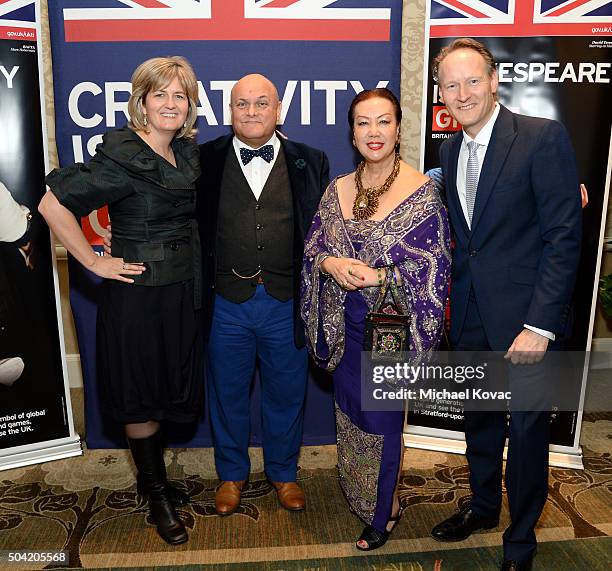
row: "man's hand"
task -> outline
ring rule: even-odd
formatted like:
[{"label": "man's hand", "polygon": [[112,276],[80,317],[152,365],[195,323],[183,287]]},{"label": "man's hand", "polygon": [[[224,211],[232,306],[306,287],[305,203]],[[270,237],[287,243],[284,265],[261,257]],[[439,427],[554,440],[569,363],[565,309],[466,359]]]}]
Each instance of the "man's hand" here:
[{"label": "man's hand", "polygon": [[519,364],[532,364],[540,362],[543,358],[548,347],[549,339],[542,335],[528,329],[523,329],[514,340],[504,358],[510,360],[514,365]]}]

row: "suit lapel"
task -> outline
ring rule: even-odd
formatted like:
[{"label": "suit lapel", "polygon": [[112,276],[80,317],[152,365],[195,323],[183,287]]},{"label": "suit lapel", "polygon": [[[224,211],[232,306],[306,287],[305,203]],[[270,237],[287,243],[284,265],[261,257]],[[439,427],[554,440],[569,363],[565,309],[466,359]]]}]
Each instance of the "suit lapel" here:
[{"label": "suit lapel", "polygon": [[457,170],[460,150],[463,139],[461,132],[450,141],[451,147],[449,153],[448,176],[445,181],[449,203],[449,207],[456,213],[455,219],[459,223],[455,225],[456,230],[460,229],[465,236],[470,232],[466,222],[458,195],[457,184]]},{"label": "suit lapel", "polygon": [[229,152],[233,152],[232,144],[233,136],[230,135],[218,141],[213,148],[210,155],[210,159],[207,163],[202,165],[203,173],[205,176],[209,178],[210,186],[218,197],[222,182],[222,179],[225,167],[225,163]]},{"label": "suit lapel", "polygon": [[211,240],[215,241],[221,187],[226,160],[229,152],[233,152],[232,143],[233,135],[229,135],[216,141],[205,153],[201,151],[201,170],[202,168],[200,191],[197,201],[198,207],[198,211],[201,212],[200,219],[207,221],[205,231],[208,232]]},{"label": "suit lapel", "polygon": [[493,129],[492,133],[480,174],[472,222],[472,233],[474,233],[485,209],[487,203],[503,166],[516,135],[512,113],[504,107],[501,106],[498,118]]},{"label": "suit lapel", "polygon": [[302,202],[306,199],[305,186],[305,177],[307,164],[306,160],[301,154],[298,148],[292,142],[279,137],[285,156],[291,189],[294,214],[294,223],[297,236],[305,236],[305,230],[303,222],[304,214],[306,205]]}]

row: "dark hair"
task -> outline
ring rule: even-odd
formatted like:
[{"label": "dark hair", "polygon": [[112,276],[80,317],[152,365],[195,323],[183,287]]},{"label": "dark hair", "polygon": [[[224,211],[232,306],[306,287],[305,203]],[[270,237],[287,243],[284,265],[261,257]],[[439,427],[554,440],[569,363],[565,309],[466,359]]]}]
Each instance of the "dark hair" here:
[{"label": "dark hair", "polygon": [[436,83],[439,79],[438,75],[440,63],[452,52],[461,49],[470,49],[477,52],[482,56],[486,63],[488,76],[491,77],[496,69],[496,62],[490,50],[483,44],[471,38],[464,37],[455,39],[448,45],[441,49],[433,61],[432,66],[432,75]]},{"label": "dark hair", "polygon": [[348,111],[348,122],[352,132],[354,125],[354,114],[356,105],[363,101],[373,98],[384,98],[392,103],[396,120],[399,125],[401,122],[402,116],[402,112],[400,104],[396,96],[387,88],[374,88],[376,89],[365,90],[356,95],[351,104]]}]

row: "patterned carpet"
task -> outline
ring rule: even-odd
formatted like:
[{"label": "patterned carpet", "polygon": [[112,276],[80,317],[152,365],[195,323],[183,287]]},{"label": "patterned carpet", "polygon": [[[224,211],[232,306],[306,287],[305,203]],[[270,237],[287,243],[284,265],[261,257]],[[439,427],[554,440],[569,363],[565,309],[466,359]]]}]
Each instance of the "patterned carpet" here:
[{"label": "patterned carpet", "polygon": [[[356,551],[353,543],[363,525],[350,513],[338,485],[335,446],[303,448],[298,476],[307,494],[308,510],[294,514],[279,508],[274,491],[263,475],[261,450],[251,449],[253,472],[239,512],[225,519],[214,515],[213,499],[217,482],[211,449],[179,449],[166,452],[169,475],[191,494],[193,502],[180,513],[191,534],[189,543],[173,548],[163,544],[148,521],[146,507],[135,491],[135,479],[126,450],[92,450],[79,457],[0,473],[0,549],[68,550],[71,568],[113,569],[250,570],[300,571],[369,569],[373,571],[488,570],[499,569],[501,536],[509,518],[505,504],[499,528],[472,536],[469,540],[456,544],[440,544],[428,537],[431,526],[448,516],[468,498],[468,470],[463,456],[409,449],[406,454],[400,494],[407,510],[388,544],[371,555]],[[583,425],[584,471],[551,468],[550,473],[550,495],[537,530],[540,546],[534,570],[609,569],[612,553],[612,514],[612,459],[610,455],[612,416],[602,414],[587,419]],[[21,567],[0,565],[4,569],[38,569],[42,566]]]}]

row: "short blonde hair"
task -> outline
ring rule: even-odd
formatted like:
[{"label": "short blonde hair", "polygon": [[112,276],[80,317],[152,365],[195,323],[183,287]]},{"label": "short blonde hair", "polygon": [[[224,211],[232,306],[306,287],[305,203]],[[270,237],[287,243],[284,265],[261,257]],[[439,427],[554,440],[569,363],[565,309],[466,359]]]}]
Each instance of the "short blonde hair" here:
[{"label": "short blonde hair", "polygon": [[198,85],[193,69],[187,60],[180,56],[171,56],[167,57],[158,57],[147,60],[138,66],[131,77],[132,87],[132,93],[128,102],[128,110],[130,117],[129,125],[133,129],[148,132],[148,128],[145,124],[145,115],[142,104],[149,92],[164,88],[177,78],[188,99],[189,107],[185,124],[176,134],[176,138],[193,138],[197,132],[194,128],[197,117]]}]

